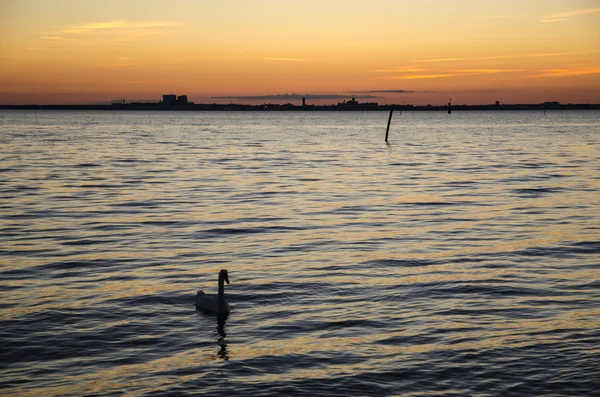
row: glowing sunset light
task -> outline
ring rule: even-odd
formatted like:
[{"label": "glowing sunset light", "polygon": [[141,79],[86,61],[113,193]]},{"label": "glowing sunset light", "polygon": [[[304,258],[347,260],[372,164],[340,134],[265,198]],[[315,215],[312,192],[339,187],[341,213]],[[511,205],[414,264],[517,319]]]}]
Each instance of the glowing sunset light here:
[{"label": "glowing sunset light", "polygon": [[[281,98],[293,92],[312,94],[344,95],[350,92],[379,92],[377,103],[443,104],[450,96],[462,103],[537,103],[550,100],[577,103],[600,102],[600,2],[593,0],[562,1],[550,0],[543,4],[511,0],[503,2],[441,1],[307,1],[289,4],[270,0],[247,2],[181,1],[176,8],[163,1],[120,1],[86,2],[59,0],[51,2],[6,0],[0,3],[0,104],[102,103],[121,98],[160,99],[163,93],[178,92],[197,102],[229,101],[233,98]],[[337,100],[322,98],[323,103]]]}]

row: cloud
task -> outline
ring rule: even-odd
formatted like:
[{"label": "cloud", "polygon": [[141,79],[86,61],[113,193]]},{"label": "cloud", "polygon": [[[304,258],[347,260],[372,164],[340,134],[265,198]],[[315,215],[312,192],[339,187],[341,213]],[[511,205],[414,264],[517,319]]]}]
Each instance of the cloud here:
[{"label": "cloud", "polygon": [[594,68],[592,69],[570,69],[548,70],[537,70],[538,74],[534,76],[529,76],[532,77],[538,78],[549,77],[564,77],[579,76],[593,74],[600,74],[600,68]]},{"label": "cloud", "polygon": [[[579,76],[598,73],[598,69],[588,68],[562,70],[508,69],[474,69],[431,67],[419,68],[410,66],[402,68],[369,71],[372,73],[389,73],[383,78],[397,80],[433,79],[468,76],[472,75],[517,74],[522,78],[560,77],[575,76]],[[450,63],[460,61],[473,61],[503,59],[541,58],[548,57],[565,57],[579,55],[588,55],[600,53],[599,49],[592,50],[554,53],[537,53],[504,55],[481,57],[455,57],[417,60],[413,62],[425,67],[430,63]],[[501,79],[501,77],[493,77],[496,79]]]},{"label": "cloud", "polygon": [[412,72],[420,72],[425,70],[421,68],[409,67],[403,67],[405,68],[385,69],[370,70],[366,72],[369,73],[393,73]]},{"label": "cloud", "polygon": [[502,19],[506,19],[521,18],[525,16],[522,14],[518,14],[516,15],[503,15],[485,16],[469,17],[468,20],[487,20]]},{"label": "cloud", "polygon": [[[600,68],[592,66],[587,68],[573,69],[530,70],[518,69],[471,69],[429,70],[428,73],[407,74],[386,76],[386,78],[397,80],[430,79],[479,75],[510,74],[519,74],[518,78],[538,78],[561,77],[580,76],[592,74],[600,74]],[[382,91],[366,91],[369,92],[388,92],[384,90]],[[403,90],[398,91],[403,92]]]},{"label": "cloud", "polygon": [[483,60],[506,59],[525,58],[546,57],[550,57],[572,55],[579,55],[592,54],[600,52],[600,50],[593,50],[589,51],[578,51],[574,52],[552,53],[539,53],[523,54],[501,55],[497,56],[477,57],[459,57],[447,58],[427,59],[417,60],[413,62],[417,63],[449,62],[459,61],[472,60]]},{"label": "cloud", "polygon": [[291,58],[275,58],[268,57],[264,58],[260,58],[263,60],[272,61],[280,61],[305,62],[306,60],[307,59]]},{"label": "cloud", "polygon": [[[161,21],[138,21],[116,20],[108,20],[110,21],[88,23],[66,27],[58,31],[54,31],[46,33],[39,39],[47,41],[77,41],[89,43],[94,43],[107,44],[127,41],[137,37],[150,35],[158,33],[169,27],[177,26],[175,22]],[[89,40],[90,35],[96,32],[102,32],[105,37],[109,32],[113,34],[112,38],[117,38],[117,40],[109,40],[93,41]]]},{"label": "cloud", "polygon": [[110,21],[89,23],[74,26],[62,30],[62,33],[68,34],[72,34],[88,32],[92,30],[101,30],[124,29],[130,30],[141,29],[152,29],[176,26],[176,24],[172,22],[158,21],[137,21],[115,20]]},{"label": "cloud", "polygon": [[413,93],[418,91],[407,90],[397,89],[385,89],[383,90],[376,90],[360,91],[356,91],[354,92],[361,93]]},{"label": "cloud", "polygon": [[52,41],[75,41],[75,39],[62,37],[60,36],[44,36],[40,37],[41,40]]},{"label": "cloud", "polygon": [[102,63],[94,64],[90,65],[90,66],[102,68],[126,68],[134,66],[139,66],[140,64],[141,63],[133,62],[121,62],[123,61],[116,63]]},{"label": "cloud", "polygon": [[551,23],[565,21],[569,19],[563,18],[559,18],[557,19],[552,19],[540,20],[541,23]]},{"label": "cloud", "polygon": [[361,99],[367,99],[380,98],[382,97],[371,95],[363,95],[341,94],[297,94],[294,93],[290,94],[283,94],[261,95],[237,96],[217,96],[211,97],[217,99],[231,99],[254,100],[274,100],[278,101],[293,100],[301,100],[302,98],[319,100],[340,99],[347,99],[353,97]]},{"label": "cloud", "polygon": [[395,79],[404,79],[408,80],[415,79],[429,79],[451,77],[475,75],[493,74],[510,73],[517,73],[524,72],[524,70],[508,69],[448,69],[450,70],[442,69],[431,69],[418,73],[405,73],[398,75],[386,76],[386,78]]},{"label": "cloud", "polygon": [[507,73],[517,73],[522,72],[525,70],[515,69],[460,69],[458,70],[452,70],[452,72],[454,72],[464,74],[486,74]]},{"label": "cloud", "polygon": [[587,14],[600,12],[600,8],[590,8],[586,9],[583,9],[575,10],[559,13],[555,13],[551,14],[546,17],[543,18],[545,19],[555,19],[568,18],[574,16],[584,15]]},{"label": "cloud", "polygon": [[484,58],[464,57],[457,57],[453,58],[439,58],[433,59],[417,60],[413,62],[419,63],[440,62],[457,61],[468,60],[485,59],[489,59],[489,57]]},{"label": "cloud", "polygon": [[429,74],[409,75],[397,76],[393,76],[390,78],[397,79],[425,79],[440,78],[449,77],[460,76],[464,74],[454,74],[448,73],[446,74]]}]

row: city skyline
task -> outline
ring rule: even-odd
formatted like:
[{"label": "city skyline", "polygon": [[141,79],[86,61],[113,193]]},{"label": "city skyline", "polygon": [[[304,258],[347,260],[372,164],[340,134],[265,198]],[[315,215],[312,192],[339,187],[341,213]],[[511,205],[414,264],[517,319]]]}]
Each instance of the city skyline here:
[{"label": "city skyline", "polygon": [[249,104],[287,102],[292,94],[312,97],[320,104],[334,103],[352,96],[381,103],[444,104],[450,97],[462,104],[559,102],[564,103],[600,103],[600,1],[547,1],[542,5],[515,1],[475,3],[466,0],[453,2],[429,1],[320,2],[310,1],[292,5],[268,1],[215,4],[207,2],[182,2],[177,8],[163,2],[77,2],[66,0],[53,2],[4,0],[0,2],[1,41],[0,50],[0,104],[38,104],[102,103],[125,97],[129,100],[158,98],[166,92],[185,92],[191,101],[202,103],[227,103],[240,98]]}]

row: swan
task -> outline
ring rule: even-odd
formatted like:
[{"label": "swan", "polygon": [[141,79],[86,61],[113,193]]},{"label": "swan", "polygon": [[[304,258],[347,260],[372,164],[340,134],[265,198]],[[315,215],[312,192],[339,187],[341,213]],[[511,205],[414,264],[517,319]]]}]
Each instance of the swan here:
[{"label": "swan", "polygon": [[219,272],[218,285],[218,295],[206,294],[202,291],[198,291],[196,299],[196,308],[200,310],[219,313],[230,313],[230,306],[224,297],[224,282],[230,283],[228,277],[228,271],[224,269]]}]

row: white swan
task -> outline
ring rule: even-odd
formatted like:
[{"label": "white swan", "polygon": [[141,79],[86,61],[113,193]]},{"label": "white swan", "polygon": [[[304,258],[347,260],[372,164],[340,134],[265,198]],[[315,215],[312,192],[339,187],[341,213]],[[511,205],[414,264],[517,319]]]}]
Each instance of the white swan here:
[{"label": "white swan", "polygon": [[228,271],[224,269],[219,272],[218,285],[218,295],[206,294],[202,291],[198,291],[196,299],[196,308],[200,310],[221,313],[230,313],[230,306],[224,297],[224,282],[230,283],[228,277]]}]

